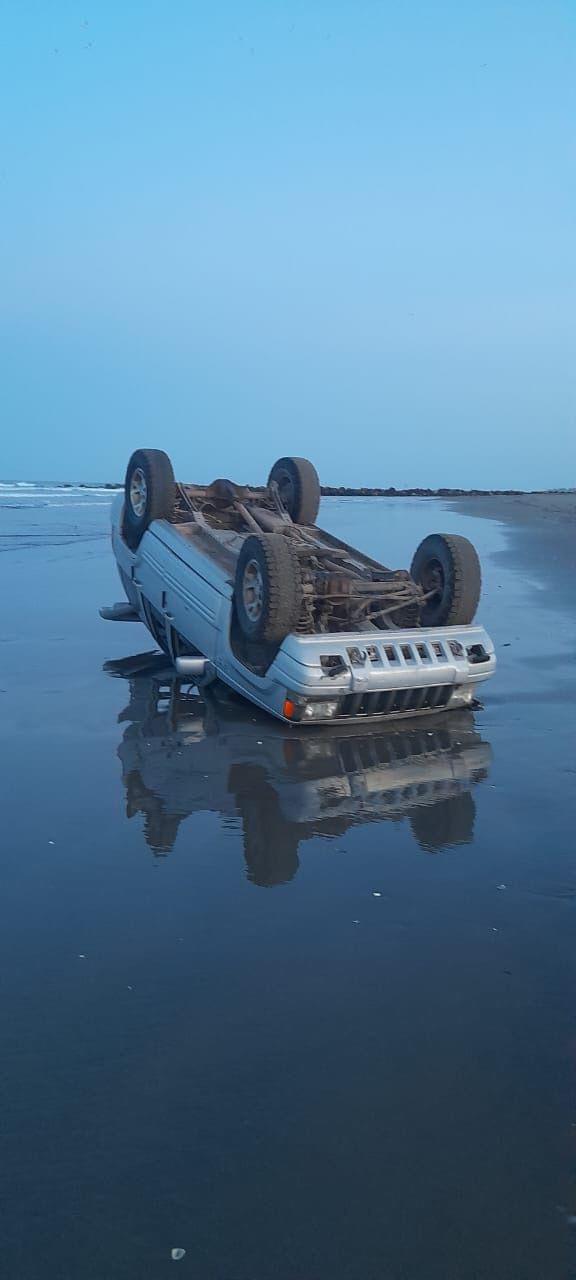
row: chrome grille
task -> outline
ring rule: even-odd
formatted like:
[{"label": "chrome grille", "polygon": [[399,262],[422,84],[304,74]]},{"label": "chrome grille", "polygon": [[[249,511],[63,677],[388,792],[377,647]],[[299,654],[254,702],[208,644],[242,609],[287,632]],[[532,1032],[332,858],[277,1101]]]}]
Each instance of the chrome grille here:
[{"label": "chrome grille", "polygon": [[439,685],[416,688],[406,688],[347,695],[342,701],[338,716],[346,718],[361,716],[386,716],[444,707],[448,704],[454,685]]}]

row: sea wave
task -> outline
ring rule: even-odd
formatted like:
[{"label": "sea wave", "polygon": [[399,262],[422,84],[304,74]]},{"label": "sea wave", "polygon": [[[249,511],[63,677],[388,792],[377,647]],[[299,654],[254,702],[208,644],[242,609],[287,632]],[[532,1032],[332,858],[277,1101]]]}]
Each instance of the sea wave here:
[{"label": "sea wave", "polygon": [[0,508],[9,509],[37,509],[43,507],[63,507],[67,508],[110,505],[119,490],[107,488],[101,485],[76,485],[54,482],[19,482],[0,482]]}]

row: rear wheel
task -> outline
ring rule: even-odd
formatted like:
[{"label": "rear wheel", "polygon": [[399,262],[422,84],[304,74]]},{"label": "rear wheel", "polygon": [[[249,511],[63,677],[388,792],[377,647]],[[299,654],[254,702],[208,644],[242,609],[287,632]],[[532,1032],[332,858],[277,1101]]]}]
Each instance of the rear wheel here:
[{"label": "rear wheel", "polygon": [[428,597],[420,612],[420,621],[423,626],[467,625],[473,621],[481,595],[481,569],[477,553],[470,540],[458,535],[435,534],[425,538],[416,551],[411,568],[411,576]]},{"label": "rear wheel", "polygon": [[306,459],[294,457],[284,457],[275,463],[268,478],[268,487],[273,483],[277,485],[282,504],[294,523],[306,525],[315,523],[320,505],[320,484],[318,475],[312,463]]},{"label": "rear wheel", "polygon": [[288,538],[282,534],[267,534],[249,535],[244,541],[237,564],[234,599],[238,621],[243,634],[249,640],[279,643],[296,627],[300,614],[302,598],[301,576],[296,552]]},{"label": "rear wheel", "polygon": [[130,459],[126,474],[123,531],[125,540],[132,549],[136,548],[149,525],[154,519],[170,519],[173,513],[175,502],[175,479],[171,463],[167,454],[160,450],[137,450]]}]

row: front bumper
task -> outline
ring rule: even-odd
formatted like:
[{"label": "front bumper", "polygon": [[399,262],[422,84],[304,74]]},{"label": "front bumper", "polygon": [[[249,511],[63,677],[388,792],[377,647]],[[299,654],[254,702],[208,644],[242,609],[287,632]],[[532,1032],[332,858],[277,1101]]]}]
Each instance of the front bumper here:
[{"label": "front bumper", "polygon": [[[478,685],[495,673],[496,661],[493,644],[483,627],[469,626],[346,635],[289,636],[273,664],[275,678],[286,691],[282,702],[274,709],[283,719],[305,723],[363,718],[401,718],[471,704]],[[286,699],[297,710],[285,715]],[[311,713],[306,710],[312,703],[315,707]],[[322,715],[321,704],[327,709]]]}]

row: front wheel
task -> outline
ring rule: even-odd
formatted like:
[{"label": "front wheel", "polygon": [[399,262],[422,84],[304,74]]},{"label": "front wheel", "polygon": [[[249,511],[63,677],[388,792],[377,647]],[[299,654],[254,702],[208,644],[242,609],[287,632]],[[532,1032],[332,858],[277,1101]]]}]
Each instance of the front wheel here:
[{"label": "front wheel", "polygon": [[299,619],[302,600],[302,587],[299,565],[295,549],[284,534],[263,534],[249,535],[244,542],[237,562],[234,596],[237,618],[242,632],[247,640],[280,644],[296,626]]},{"label": "front wheel", "polygon": [[467,625],[473,621],[481,595],[481,570],[478,555],[472,543],[460,535],[433,534],[423,540],[416,552],[411,565],[411,575],[427,597],[420,611],[420,621],[423,626],[438,626]]}]

